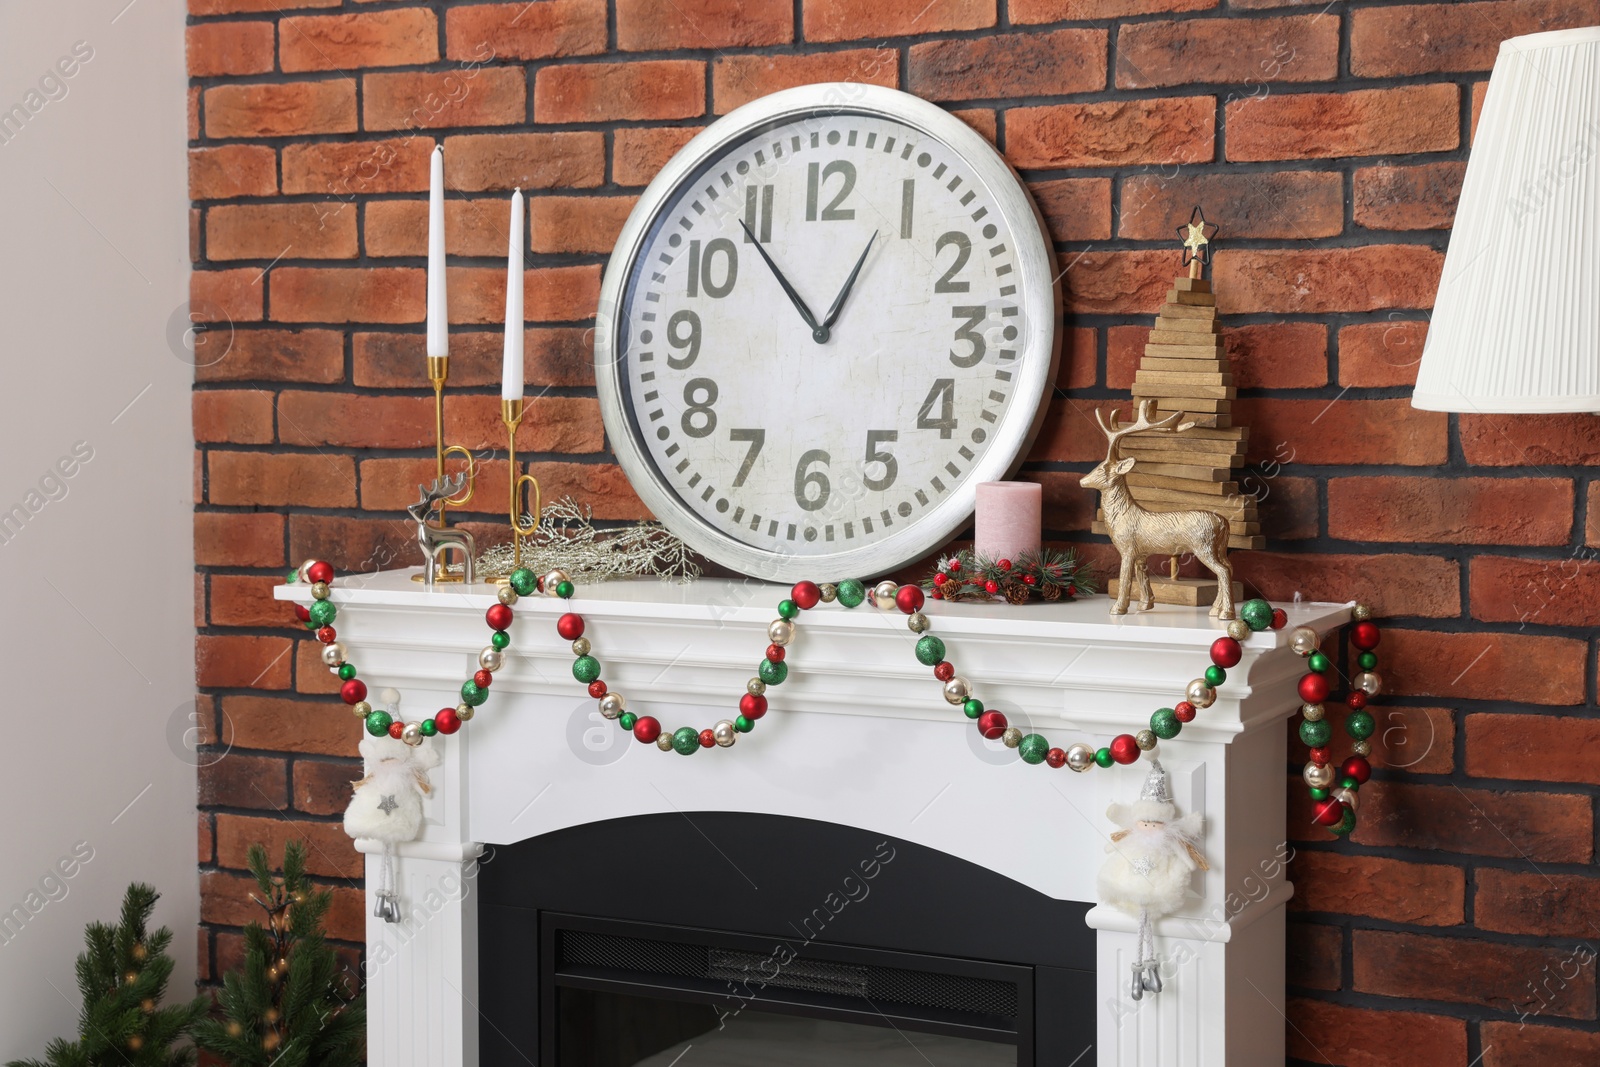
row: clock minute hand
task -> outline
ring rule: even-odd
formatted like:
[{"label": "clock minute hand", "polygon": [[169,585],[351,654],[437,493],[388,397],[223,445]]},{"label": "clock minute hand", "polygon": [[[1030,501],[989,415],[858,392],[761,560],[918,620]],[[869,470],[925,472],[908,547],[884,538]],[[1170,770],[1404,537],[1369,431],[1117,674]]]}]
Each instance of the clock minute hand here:
[{"label": "clock minute hand", "polygon": [[823,330],[829,330],[836,321],[855,282],[877,235],[875,231],[853,268],[826,315],[822,324]]},{"label": "clock minute hand", "polygon": [[813,338],[820,343],[828,338],[826,327],[820,326],[804,301],[786,278],[747,224],[740,220],[740,224],[746,234],[754,244],[758,252],[806,324],[813,332]]}]

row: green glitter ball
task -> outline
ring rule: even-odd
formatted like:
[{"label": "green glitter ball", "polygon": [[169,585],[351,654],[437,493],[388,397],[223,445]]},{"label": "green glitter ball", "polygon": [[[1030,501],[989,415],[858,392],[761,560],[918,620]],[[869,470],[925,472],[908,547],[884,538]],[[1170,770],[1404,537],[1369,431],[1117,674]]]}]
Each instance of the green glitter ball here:
[{"label": "green glitter ball", "polygon": [[376,710],[366,715],[365,726],[369,734],[375,737],[386,736],[393,720],[389,713],[380,710]]},{"label": "green glitter ball", "polygon": [[700,749],[699,735],[697,731],[691,727],[682,727],[675,731],[672,737],[672,748],[681,755],[691,755]]},{"label": "green glitter ball", "polygon": [[336,606],[330,600],[319,600],[313,602],[309,607],[310,621],[317,627],[329,626],[334,622],[338,614]]},{"label": "green glitter ball", "polygon": [[592,682],[599,678],[601,671],[601,664],[594,656],[584,655],[576,658],[572,667],[572,673],[576,680],[585,684]]},{"label": "green glitter ball", "polygon": [[786,663],[781,661],[774,661],[763,659],[758,668],[758,674],[761,680],[769,685],[779,685],[786,679],[788,670]]},{"label": "green glitter ball", "polygon": [[569,599],[575,594],[575,585],[569,580],[564,580],[557,584],[556,591],[557,596],[563,599]]},{"label": "green glitter ball", "polygon": [[298,571],[292,569],[286,573],[286,584],[293,584],[297,583],[299,578]]},{"label": "green glitter ball", "polygon": [[1355,710],[1350,713],[1346,719],[1345,726],[1347,733],[1356,740],[1363,740],[1369,738],[1375,730],[1375,720],[1370,712],[1363,710]]},{"label": "green glitter ball", "polygon": [[846,579],[836,584],[836,597],[838,602],[847,608],[854,608],[862,603],[866,595],[865,585],[858,579]]},{"label": "green glitter ball", "polygon": [[1207,684],[1213,687],[1219,686],[1225,682],[1227,675],[1225,669],[1214,664],[1207,667],[1204,673],[1204,678]]},{"label": "green glitter ball", "polygon": [[1318,720],[1314,721],[1304,720],[1299,724],[1299,734],[1302,741],[1309,747],[1319,747],[1327,744],[1331,738],[1332,730],[1326,720]]},{"label": "green glitter ball", "polygon": [[797,604],[791,599],[784,599],[779,604],[777,608],[779,615],[786,620],[791,620],[795,618],[800,614],[800,610]]},{"label": "green glitter ball", "polygon": [[618,723],[621,728],[626,731],[631,731],[637,721],[637,716],[631,712],[623,712],[618,719]]},{"label": "green glitter ball", "polygon": [[1018,747],[1018,754],[1025,763],[1036,764],[1043,762],[1050,748],[1048,740],[1041,734],[1029,734],[1023,737]]},{"label": "green glitter ball", "polygon": [[1358,655],[1357,662],[1362,671],[1374,671],[1378,664],[1378,659],[1375,653],[1371,652],[1363,652]]},{"label": "green glitter ball", "polygon": [[473,707],[479,706],[487,700],[488,690],[479,686],[469,678],[461,687],[460,694],[462,702]]},{"label": "green glitter ball", "polygon": [[944,643],[939,637],[929,634],[918,639],[915,646],[915,656],[920,663],[927,666],[933,666],[944,660],[946,652],[946,647]]},{"label": "green glitter ball", "polygon": [[1329,829],[1333,834],[1340,837],[1348,836],[1356,827],[1357,816],[1353,810],[1346,806],[1340,823]]},{"label": "green glitter ball", "polygon": [[1308,669],[1313,672],[1320,673],[1326,672],[1331,666],[1331,662],[1327,656],[1320,651],[1315,651],[1308,657],[1307,664]]},{"label": "green glitter ball", "polygon": [[497,649],[504,649],[509,646],[510,640],[508,633],[504,631],[494,631],[491,636],[491,644]]},{"label": "green glitter ball", "polygon": [[434,719],[430,717],[422,721],[419,725],[420,733],[425,736],[435,736],[437,732],[437,725]]},{"label": "green glitter ball", "polygon": [[538,577],[531,569],[524,567],[519,567],[509,575],[508,582],[520,596],[530,596],[538,591]]},{"label": "green glitter ball", "polygon": [[1329,790],[1325,788],[1313,787],[1308,791],[1312,800],[1322,800],[1327,799],[1330,794]]},{"label": "green glitter ball", "polygon": [[1238,607],[1238,617],[1253,631],[1260,632],[1270,627],[1273,615],[1273,609],[1268,601],[1259,598],[1247,601]]},{"label": "green glitter ball", "polygon": [[735,730],[740,733],[747,733],[753,730],[755,724],[753,720],[744,715],[739,715],[734,721]]},{"label": "green glitter ball", "polygon": [[1173,708],[1163,707],[1152,714],[1150,721],[1150,728],[1160,739],[1169,740],[1174,738],[1181,732],[1182,724]]},{"label": "green glitter ball", "polygon": [[353,664],[345,663],[339,667],[337,672],[340,679],[347,681],[355,678],[357,674],[357,670]]},{"label": "green glitter ball", "polygon": [[1114,759],[1110,750],[1108,747],[1102,747],[1095,752],[1094,757],[1095,763],[1102,768],[1109,768],[1114,765]]}]

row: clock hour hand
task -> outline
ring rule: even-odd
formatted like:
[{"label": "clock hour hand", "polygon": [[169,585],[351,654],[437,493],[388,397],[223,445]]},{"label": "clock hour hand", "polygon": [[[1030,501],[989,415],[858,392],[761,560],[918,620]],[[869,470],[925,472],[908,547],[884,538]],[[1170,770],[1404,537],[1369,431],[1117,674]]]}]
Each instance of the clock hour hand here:
[{"label": "clock hour hand", "polygon": [[822,324],[823,331],[830,330],[842,311],[845,302],[856,280],[877,235],[875,231],[853,268],[826,315]]},{"label": "clock hour hand", "polygon": [[809,308],[781,271],[747,224],[741,220],[740,224],[746,233],[807,326],[812,330],[813,338],[819,343],[826,341],[828,336],[827,327],[819,325]]}]

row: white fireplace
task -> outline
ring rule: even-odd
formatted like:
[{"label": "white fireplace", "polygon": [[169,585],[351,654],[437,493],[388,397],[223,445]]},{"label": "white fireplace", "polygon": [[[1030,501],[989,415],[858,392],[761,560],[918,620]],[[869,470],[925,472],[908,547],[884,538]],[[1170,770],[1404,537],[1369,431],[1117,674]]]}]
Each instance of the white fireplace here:
[{"label": "white fireplace", "polygon": [[[608,685],[668,729],[730,718],[761,657],[784,587],[714,578],[681,585],[644,579],[583,586],[573,603],[531,596],[517,603],[509,657],[478,716],[453,737],[431,739],[443,752],[422,838],[397,850],[403,923],[368,919],[369,1061],[377,1067],[475,1067],[480,1063],[479,908],[474,871],[484,844],[508,845],[572,828],[649,814],[740,811],[838,824],[959,857],[1056,900],[1090,902],[1110,826],[1106,805],[1138,795],[1145,764],[1082,772],[1026,765],[997,743],[984,743],[912,654],[913,637],[900,613],[826,605],[803,614],[789,655],[789,679],[769,692],[773,709],[733,747],[683,756],[640,743],[601,716],[571,673],[572,653],[553,623],[564,610],[581,612]],[[1289,628],[1252,635],[1213,704],[1158,750],[1180,810],[1203,812],[1210,872],[1196,872],[1188,908],[1158,925],[1166,989],[1135,1003],[1126,991],[1135,947],[1135,921],[1106,907],[1086,911],[1094,935],[1094,1063],[1170,1067],[1281,1063],[1284,1057],[1284,906],[1293,889],[1284,879],[1286,729],[1304,662],[1287,647],[1288,629],[1304,624],[1326,631],[1349,618],[1344,604],[1288,604]],[[1201,609],[1166,607],[1113,619],[1105,598],[1025,606],[930,603],[926,610],[957,667],[988,706],[1061,745],[1134,731],[1202,672],[1221,626]],[[491,585],[424,592],[407,571],[343,579],[335,590],[341,638],[374,693],[389,685],[404,693],[400,711],[409,721],[454,704],[488,636],[483,612],[496,601]],[[357,842],[368,856],[369,916],[380,869],[380,845]],[[289,586],[278,596],[305,598],[304,586]]]}]

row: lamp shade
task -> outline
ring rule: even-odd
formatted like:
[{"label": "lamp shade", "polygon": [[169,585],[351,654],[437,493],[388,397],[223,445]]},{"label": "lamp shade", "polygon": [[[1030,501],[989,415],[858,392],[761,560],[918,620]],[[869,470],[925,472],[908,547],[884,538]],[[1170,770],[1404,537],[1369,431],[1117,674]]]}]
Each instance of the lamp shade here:
[{"label": "lamp shade", "polygon": [[1413,398],[1416,408],[1462,412],[1600,412],[1600,30],[1599,26],[1530,35],[1503,41],[1492,71],[1466,173]]}]

